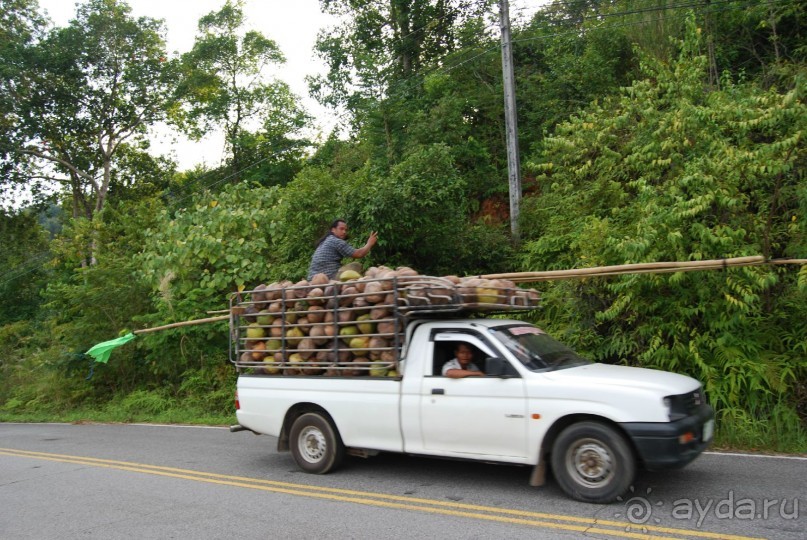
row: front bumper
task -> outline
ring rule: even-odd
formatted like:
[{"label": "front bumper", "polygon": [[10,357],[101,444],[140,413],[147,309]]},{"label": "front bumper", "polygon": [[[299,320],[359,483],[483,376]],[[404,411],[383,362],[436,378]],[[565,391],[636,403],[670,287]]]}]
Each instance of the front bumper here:
[{"label": "front bumper", "polygon": [[709,405],[700,405],[693,414],[677,421],[662,423],[624,423],[620,424],[631,439],[638,454],[638,458],[644,468],[648,470],[672,469],[682,467],[689,463],[707,448],[711,442],[714,424],[714,411]]}]

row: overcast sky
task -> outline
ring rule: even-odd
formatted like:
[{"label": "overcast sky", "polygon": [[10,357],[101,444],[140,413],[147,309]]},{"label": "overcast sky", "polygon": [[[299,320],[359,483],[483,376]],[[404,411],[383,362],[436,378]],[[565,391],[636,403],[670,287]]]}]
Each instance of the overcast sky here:
[{"label": "overcast sky", "polygon": [[[308,96],[305,76],[324,72],[324,65],[313,54],[314,41],[320,29],[335,24],[335,20],[320,12],[319,0],[244,0],[244,10],[247,29],[258,31],[276,42],[287,59],[278,77],[287,83],[302,100],[304,107],[317,119],[307,136],[314,137],[319,133],[326,137],[334,124],[333,114]],[[191,49],[196,35],[198,20],[203,16],[220,8],[226,0],[127,0],[135,17],[145,16],[165,20],[167,31],[167,47],[170,52],[184,53]],[[155,141],[155,152],[172,155],[179,163],[180,171],[201,163],[213,168],[218,165],[223,155],[223,142],[220,134],[212,134],[204,140],[196,142],[181,138],[171,141],[164,135]],[[57,26],[65,26],[75,13],[77,1],[72,0],[39,0],[39,4]],[[510,0],[511,20],[527,15],[549,0]]]}]

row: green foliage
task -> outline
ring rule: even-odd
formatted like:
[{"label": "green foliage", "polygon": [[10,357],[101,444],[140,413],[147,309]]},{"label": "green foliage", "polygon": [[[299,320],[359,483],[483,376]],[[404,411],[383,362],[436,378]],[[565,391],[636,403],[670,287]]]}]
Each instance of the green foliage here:
[{"label": "green foliage", "polygon": [[[307,167],[289,184],[282,190],[276,210],[275,233],[273,250],[276,256],[277,265],[267,269],[268,280],[289,279],[295,281],[306,276],[309,263],[318,239],[327,232],[330,225],[335,219],[347,219],[349,209],[354,206],[353,194],[360,184],[359,175],[347,173],[337,177],[326,169],[318,167]],[[349,222],[351,239],[360,238],[369,231],[361,228],[355,223]]]},{"label": "green foliage", "polygon": [[[694,7],[667,0],[554,2],[541,8],[528,25],[513,28],[521,154],[527,158],[520,247],[511,246],[503,217],[490,209],[507,191],[499,40],[484,19],[491,2],[415,0],[326,0],[322,8],[346,15],[341,25],[323,32],[317,46],[329,72],[311,82],[320,101],[338,106],[353,138],[327,140],[306,163],[311,144],[299,134],[309,121],[286,85],[277,79],[251,84],[283,59],[273,40],[246,30],[241,2],[230,1],[201,19],[195,47],[178,61],[166,58],[160,22],[134,18],[124,1],[95,0],[82,4],[68,27],[46,30],[33,1],[9,0],[0,15],[0,183],[7,203],[18,180],[41,199],[47,178],[56,175],[60,211],[48,217],[48,242],[27,212],[2,215],[0,268],[6,275],[0,321],[0,419],[192,422],[230,423],[235,372],[227,361],[227,330],[223,322],[147,333],[115,352],[109,364],[93,365],[83,353],[92,345],[132,329],[202,318],[227,306],[227,296],[242,286],[304,277],[315,242],[335,218],[347,219],[355,245],[376,229],[380,240],[363,264],[408,265],[428,274],[463,274],[567,268],[650,261],[695,260],[751,254],[804,258],[807,253],[805,159],[804,53],[805,1],[701,3]],[[559,337],[597,360],[655,367],[690,374],[701,380],[718,411],[717,444],[800,451],[806,444],[807,392],[807,267],[763,266],[743,269],[559,281],[543,285],[543,308],[530,315]],[[183,122],[188,131],[223,125],[233,157],[220,169],[176,172],[171,161],[149,157],[145,128],[160,119]],[[683,16],[691,7],[698,29]],[[219,194],[208,188],[232,183]]]},{"label": "green foliage", "polygon": [[370,171],[364,171],[365,178],[352,195],[353,211],[350,216],[361,228],[379,231],[378,245],[374,250],[374,259],[388,265],[396,265],[408,263],[422,272],[427,273],[452,266],[455,240],[464,228],[466,212],[466,185],[457,173],[449,148],[443,145],[435,145],[415,149],[386,176],[372,178]]},{"label": "green foliage", "polygon": [[[274,226],[275,206],[278,201],[278,189],[246,184],[228,186],[218,194],[206,192],[197,195],[188,209],[178,211],[173,215],[164,210],[158,217],[153,228],[146,231],[142,252],[137,258],[140,274],[150,288],[154,305],[151,313],[138,318],[138,323],[150,327],[207,317],[206,311],[226,309],[229,295],[236,291],[254,287],[265,279],[273,260],[270,249]],[[149,369],[175,380],[190,366],[206,365],[217,351],[227,351],[227,331],[220,323],[185,327],[142,335],[148,351],[147,358]]]},{"label": "green foliage", "polygon": [[[802,169],[807,153],[803,138],[807,115],[799,86],[785,94],[725,79],[721,91],[706,92],[707,58],[699,54],[699,34],[692,25],[687,38],[680,45],[680,57],[670,65],[644,55],[641,66],[646,77],[625,90],[621,97],[593,106],[557,129],[530,163],[538,175],[541,196],[525,204],[523,266],[534,270],[653,261],[696,260],[758,254],[780,258],[803,250],[805,229],[798,215],[803,206]],[[801,319],[805,298],[792,273],[761,267],[724,271],[592,279],[577,283],[561,283],[549,288],[543,299],[552,307],[542,315],[547,326],[573,336],[574,343],[598,360],[636,364],[687,373],[702,381],[709,398],[720,411],[742,411],[758,421],[785,407],[796,408],[795,386],[807,373],[800,340],[805,337]]]},{"label": "green foliage", "polygon": [[0,124],[2,147],[0,151],[6,179],[23,183],[38,196],[48,193],[54,183],[69,196],[76,216],[81,215],[89,219],[104,207],[116,171],[118,155],[128,146],[147,145],[148,127],[171,118],[174,69],[173,62],[167,61],[161,22],[146,17],[135,19],[128,4],[117,0],[91,0],[78,6],[76,16],[67,27],[51,29],[42,39],[25,44],[13,85],[2,89],[11,93],[0,100],[3,116],[11,121]]},{"label": "green foliage", "polygon": [[0,326],[6,323],[35,317],[39,306],[39,292],[48,276],[47,265],[50,255],[44,231],[37,223],[37,216],[28,210],[10,215],[0,209],[0,285],[0,298],[4,299],[0,306]]}]

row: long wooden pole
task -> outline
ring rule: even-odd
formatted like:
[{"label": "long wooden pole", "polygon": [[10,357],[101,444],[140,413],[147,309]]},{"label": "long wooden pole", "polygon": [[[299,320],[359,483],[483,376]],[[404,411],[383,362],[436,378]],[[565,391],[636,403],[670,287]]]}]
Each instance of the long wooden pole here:
[{"label": "long wooden pole", "polygon": [[641,263],[565,270],[490,274],[478,276],[487,279],[506,279],[519,283],[523,283],[572,278],[610,276],[614,275],[640,273],[662,273],[681,272],[769,264],[807,264],[807,259],[781,259],[767,260],[762,256],[750,256],[733,258],[696,261]]},{"label": "long wooden pole", "polygon": [[133,331],[132,333],[136,335],[145,333],[158,331],[166,329],[174,328],[207,323],[226,320],[230,319],[230,315],[222,315],[224,316],[211,317],[202,319],[179,322],[156,327]]}]

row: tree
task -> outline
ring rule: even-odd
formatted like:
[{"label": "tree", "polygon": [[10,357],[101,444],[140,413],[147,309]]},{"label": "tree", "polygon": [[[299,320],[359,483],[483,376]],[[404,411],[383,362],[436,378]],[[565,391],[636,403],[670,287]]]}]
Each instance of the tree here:
[{"label": "tree", "polygon": [[[24,90],[23,78],[28,66],[27,60],[29,50],[37,40],[41,38],[45,22],[36,11],[37,5],[35,0],[0,0],[0,136],[1,140],[13,133],[20,120],[20,112],[17,108],[17,101]],[[13,165],[9,157],[10,145],[0,143],[0,185],[2,189],[4,207],[16,195],[13,180]]]},{"label": "tree", "polygon": [[29,209],[15,213],[10,213],[0,210],[0,286],[0,298],[4,299],[0,307],[0,327],[8,322],[35,317],[40,303],[39,293],[47,277],[47,266],[51,255],[47,244],[45,232],[38,223],[36,214]]},{"label": "tree", "polygon": [[[73,216],[91,219],[103,209],[118,165],[117,159],[123,148],[129,145],[144,149],[148,146],[147,131],[150,126],[169,118],[173,100],[173,69],[166,57],[162,22],[144,17],[135,20],[127,3],[118,0],[93,0],[79,6],[75,17],[66,28],[54,28],[42,40],[28,46],[17,80],[6,93],[4,116],[13,118],[13,122],[3,124],[2,148],[4,160],[4,180],[23,183],[35,191],[47,184],[55,184],[70,198]],[[93,248],[88,249],[88,262],[93,260]]]},{"label": "tree", "polygon": [[[254,153],[262,151],[266,157],[278,151],[294,153],[297,143],[288,137],[300,129],[307,119],[287,85],[279,80],[266,80],[264,72],[267,67],[284,63],[285,58],[275,42],[256,31],[244,31],[245,19],[242,7],[244,2],[227,0],[220,10],[209,13],[199,20],[197,38],[191,51],[183,56],[184,76],[180,91],[189,107],[189,119],[193,126],[191,131],[198,135],[211,128],[220,127],[224,130],[226,148],[231,152],[232,178],[236,180],[245,176],[242,169],[262,159]],[[249,132],[262,124],[264,135]],[[276,145],[281,139],[283,143],[279,149]]]},{"label": "tree", "polygon": [[315,47],[328,68],[327,74],[310,80],[311,91],[322,103],[347,112],[354,132],[363,127],[365,136],[372,138],[378,150],[379,162],[395,163],[406,147],[404,136],[410,113],[418,107],[417,98],[421,95],[424,69],[437,65],[446,54],[459,48],[463,37],[462,28],[482,15],[487,9],[486,3],[466,0],[321,0],[322,10],[344,18],[344,23],[321,34]]},{"label": "tree", "polygon": [[[546,269],[656,261],[695,260],[759,254],[776,258],[804,252],[806,230],[801,216],[806,202],[802,174],[807,152],[802,135],[807,119],[801,86],[784,93],[724,77],[720,91],[709,91],[708,63],[698,31],[691,18],[677,58],[669,64],[651,55],[640,55],[643,75],[617,97],[594,104],[559,127],[531,161],[543,193],[525,203],[523,230],[528,232],[522,255],[526,267]],[[724,418],[731,415],[754,422],[789,421],[795,416],[796,388],[807,372],[804,356],[807,331],[801,321],[807,309],[807,270],[798,275],[771,266],[726,271],[597,279],[556,284],[544,297],[548,309],[542,313],[548,326],[569,334],[599,361],[633,363],[691,374],[704,383],[706,393]]]}]

